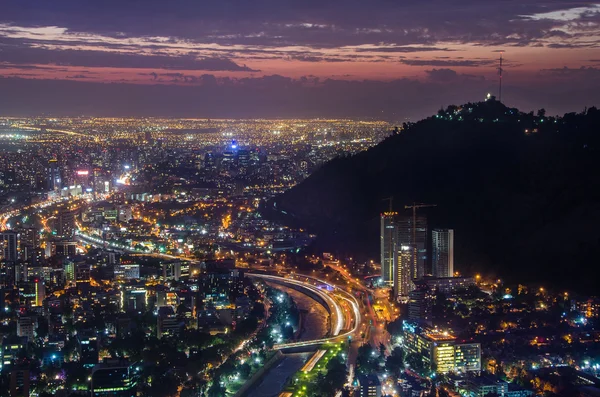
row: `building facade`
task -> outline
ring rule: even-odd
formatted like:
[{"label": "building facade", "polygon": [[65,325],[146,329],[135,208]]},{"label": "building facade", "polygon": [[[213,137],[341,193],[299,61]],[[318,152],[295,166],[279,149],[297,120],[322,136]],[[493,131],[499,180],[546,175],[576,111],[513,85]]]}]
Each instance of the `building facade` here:
[{"label": "building facade", "polygon": [[381,264],[382,282],[386,285],[391,286],[394,282],[394,272],[396,268],[396,264],[398,245],[398,231],[396,223],[397,213],[395,212],[386,212],[381,214],[380,219],[380,250],[381,256],[380,260]]},{"label": "building facade", "polygon": [[469,342],[467,343],[459,342],[456,337],[449,332],[435,328],[423,327],[414,323],[405,321],[403,324],[403,348],[406,354],[416,354],[422,361],[423,372],[429,373],[432,372],[440,373],[481,371],[481,344]]},{"label": "building facade", "polygon": [[434,277],[453,277],[454,273],[454,233],[453,229],[436,229],[432,231],[432,273]]}]

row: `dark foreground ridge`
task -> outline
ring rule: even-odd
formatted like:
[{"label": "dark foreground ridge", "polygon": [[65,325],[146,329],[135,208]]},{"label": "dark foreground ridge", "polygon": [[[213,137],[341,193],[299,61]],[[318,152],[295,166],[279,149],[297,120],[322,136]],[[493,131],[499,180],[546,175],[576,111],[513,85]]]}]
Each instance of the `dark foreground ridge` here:
[{"label": "dark foreground ridge", "polygon": [[410,125],[371,149],[351,157],[338,158],[328,163],[303,182],[271,202],[265,212],[271,216],[285,216],[319,234],[316,248],[364,258],[377,258],[379,254],[379,215],[389,204],[383,199],[394,196],[394,210],[403,211],[403,205],[414,202],[435,203],[438,207],[427,210],[430,226],[455,228],[455,256],[458,269],[466,272],[483,271],[517,282],[538,282],[582,292],[595,292],[600,252],[600,112],[595,108],[558,117],[547,117],[544,110],[524,114],[492,99],[485,102],[451,106],[434,116]]}]

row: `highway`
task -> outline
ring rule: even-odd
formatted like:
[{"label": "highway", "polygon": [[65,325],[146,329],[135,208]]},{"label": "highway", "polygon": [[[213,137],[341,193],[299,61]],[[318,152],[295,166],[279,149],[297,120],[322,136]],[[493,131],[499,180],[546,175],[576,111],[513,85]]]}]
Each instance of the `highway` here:
[{"label": "highway", "polygon": [[[398,310],[389,305],[387,294],[387,290],[377,289],[371,289],[362,284],[358,279],[353,277],[348,270],[337,261],[325,260],[324,264],[337,272],[349,287],[354,291],[359,291],[364,297],[364,308],[363,312],[366,318],[370,320],[370,324],[365,327],[365,334],[366,338],[375,349],[379,349],[381,343],[385,346],[387,354],[391,353],[392,348],[391,343],[391,337],[385,327],[385,323],[391,321]],[[383,314],[379,316],[373,305],[378,302],[377,306],[382,308]],[[308,279],[315,279],[311,276],[303,276]],[[340,286],[338,288],[342,289],[344,287]]]},{"label": "highway", "polygon": [[[321,288],[311,283],[290,278],[261,274],[248,274],[249,277],[255,277],[273,281],[277,283],[291,285],[305,289],[320,297],[328,305],[331,312],[331,328],[330,332],[331,336],[312,340],[279,344],[274,346],[275,349],[288,349],[293,348],[315,346],[330,342],[333,343],[346,340],[350,337],[355,337],[360,328],[361,320],[361,313],[359,308],[359,304],[355,297],[340,288],[318,279],[316,282],[322,285],[328,285],[331,289]],[[352,308],[350,315],[345,314],[345,304]]]},{"label": "highway", "polygon": [[128,246],[109,242],[96,237],[90,236],[80,231],[75,231],[75,238],[83,242],[92,246],[108,249],[110,249],[133,255],[156,257],[172,260],[179,260],[183,261],[194,262],[195,260],[182,256],[178,256],[154,252],[153,253],[140,251]]},{"label": "highway", "polygon": [[18,208],[13,209],[0,214],[0,231],[9,229],[8,221],[12,218],[21,216],[23,212],[31,210],[40,209],[64,202],[68,202],[68,198],[59,198],[52,200],[48,200],[25,206]]}]

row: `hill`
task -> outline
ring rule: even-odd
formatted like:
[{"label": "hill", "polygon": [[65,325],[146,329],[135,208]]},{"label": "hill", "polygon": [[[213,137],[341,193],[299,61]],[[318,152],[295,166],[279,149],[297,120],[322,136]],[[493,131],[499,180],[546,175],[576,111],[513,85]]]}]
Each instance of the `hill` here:
[{"label": "hill", "polygon": [[388,207],[385,198],[393,196],[395,211],[412,202],[435,203],[438,207],[426,210],[430,226],[455,228],[455,267],[466,273],[480,271],[516,282],[539,282],[545,285],[585,292],[595,292],[600,252],[600,110],[590,108],[579,114],[572,113],[559,117],[548,117],[542,109],[535,114],[519,112],[492,99],[485,102],[451,106],[424,120],[408,125],[373,148],[353,156],[332,160],[300,184],[275,199],[264,209],[267,216],[286,217],[318,234],[317,249],[364,258],[379,258],[379,214]]}]

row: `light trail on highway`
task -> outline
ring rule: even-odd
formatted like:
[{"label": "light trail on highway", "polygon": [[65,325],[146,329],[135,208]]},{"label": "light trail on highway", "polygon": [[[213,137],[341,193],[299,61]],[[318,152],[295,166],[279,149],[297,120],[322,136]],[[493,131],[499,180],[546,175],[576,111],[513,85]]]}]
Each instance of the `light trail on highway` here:
[{"label": "light trail on highway", "polygon": [[78,230],[75,234],[75,237],[80,239],[89,244],[93,246],[104,248],[110,248],[117,251],[121,251],[132,255],[145,256],[156,257],[174,260],[180,260],[190,262],[194,262],[195,260],[185,257],[153,252],[146,253],[124,245],[117,244],[88,235]]},{"label": "light trail on highway", "polygon": [[[288,284],[295,285],[308,290],[323,298],[335,312],[337,316],[337,320],[332,332],[333,336],[329,337],[305,341],[280,344],[274,345],[274,349],[282,349],[312,346],[330,342],[334,343],[353,335],[358,331],[361,321],[361,314],[357,300],[350,294],[338,287],[332,285],[333,291],[341,295],[339,298],[345,300],[351,305],[354,316],[354,325],[349,331],[339,334],[344,327],[344,322],[341,305],[333,297],[329,295],[331,292],[327,290],[323,290],[307,282],[276,276],[260,274],[249,274],[249,276],[273,280],[282,284]],[[331,286],[331,284],[315,278],[315,281]]]}]

